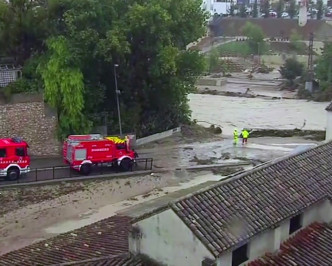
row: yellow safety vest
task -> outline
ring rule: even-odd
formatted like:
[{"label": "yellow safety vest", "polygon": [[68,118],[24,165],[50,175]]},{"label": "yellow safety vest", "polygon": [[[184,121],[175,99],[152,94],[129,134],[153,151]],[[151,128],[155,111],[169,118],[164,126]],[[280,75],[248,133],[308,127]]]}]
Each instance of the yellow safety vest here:
[{"label": "yellow safety vest", "polygon": [[250,133],[246,130],[245,129],[242,133],[242,137],[244,138],[248,138],[249,134]]},{"label": "yellow safety vest", "polygon": [[233,132],[234,138],[238,138],[238,133],[239,132],[235,131]]}]

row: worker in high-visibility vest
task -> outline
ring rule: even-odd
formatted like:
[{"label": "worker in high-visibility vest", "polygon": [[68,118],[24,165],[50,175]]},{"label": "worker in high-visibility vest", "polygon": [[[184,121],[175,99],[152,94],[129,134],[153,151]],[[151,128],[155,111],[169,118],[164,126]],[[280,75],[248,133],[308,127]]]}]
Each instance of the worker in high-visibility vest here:
[{"label": "worker in high-visibility vest", "polygon": [[247,144],[247,143],[249,136],[249,132],[245,129],[243,129],[241,133],[242,137],[242,144]]},{"label": "worker in high-visibility vest", "polygon": [[237,129],[234,129],[233,134],[233,144],[236,145],[238,144],[239,134]]}]

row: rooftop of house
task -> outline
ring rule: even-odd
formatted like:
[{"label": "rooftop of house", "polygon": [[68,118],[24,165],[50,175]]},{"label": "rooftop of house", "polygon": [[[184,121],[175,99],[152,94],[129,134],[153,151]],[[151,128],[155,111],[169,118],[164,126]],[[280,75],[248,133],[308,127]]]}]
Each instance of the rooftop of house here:
[{"label": "rooftop of house", "polygon": [[314,223],[301,231],[281,245],[279,252],[275,254],[266,254],[262,257],[248,264],[248,266],[258,266],[281,265],[289,265],[291,260],[292,265],[332,265],[332,224],[328,224]]},{"label": "rooftop of house", "polygon": [[123,254],[121,255],[104,257],[86,260],[84,260],[77,262],[68,263],[60,264],[62,266],[72,266],[70,265],[77,266],[144,266],[145,264],[141,258],[142,257],[134,257],[127,253],[128,254]]},{"label": "rooftop of house", "polygon": [[[114,216],[98,222],[52,238],[47,240],[44,240],[21,249],[10,252],[0,257],[0,266],[18,265],[22,266],[41,265],[90,265],[127,265],[118,263],[118,261],[126,263],[132,259],[126,255],[129,251],[128,240],[131,218],[123,216]],[[131,260],[137,264],[127,264],[130,265],[140,265],[139,261]]]},{"label": "rooftop of house", "polygon": [[327,106],[326,111],[332,111],[332,102],[328,105],[330,106]]},{"label": "rooftop of house", "polygon": [[216,257],[225,251],[234,248],[243,244],[256,234],[275,226],[286,219],[295,216],[309,206],[331,197],[332,191],[332,142],[328,142],[307,151],[271,162],[238,175],[187,196],[171,204],[171,208],[211,252]]},{"label": "rooftop of house", "polygon": [[210,25],[210,29],[214,36],[243,36],[243,28],[246,23],[249,22],[259,26],[267,37],[286,37],[290,38],[293,32],[298,33],[304,40],[308,40],[310,33],[314,33],[315,40],[325,40],[326,37],[332,37],[332,26],[323,20],[316,20],[310,19],[304,27],[299,27],[297,19],[281,19],[276,18],[272,19],[254,18],[248,18],[231,17],[214,20]]}]

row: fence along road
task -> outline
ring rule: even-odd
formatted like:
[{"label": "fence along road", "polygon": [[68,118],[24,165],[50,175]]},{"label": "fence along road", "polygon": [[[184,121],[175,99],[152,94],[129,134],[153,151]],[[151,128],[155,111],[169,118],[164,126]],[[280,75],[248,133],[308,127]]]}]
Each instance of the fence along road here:
[{"label": "fence along road", "polygon": [[[52,166],[48,167],[32,168],[30,172],[26,174],[21,176],[18,180],[12,181],[0,180],[0,187],[4,185],[19,183],[33,183],[39,181],[44,181],[57,179],[72,178],[73,180],[76,178],[80,178],[85,177],[78,172],[72,169],[67,165],[62,166]],[[116,173],[123,172],[119,168],[115,167],[109,167],[105,165],[97,165],[92,168],[92,171],[89,176],[100,175],[108,175]],[[153,164],[153,158],[136,158],[136,164],[133,164],[130,171],[152,170]]]}]

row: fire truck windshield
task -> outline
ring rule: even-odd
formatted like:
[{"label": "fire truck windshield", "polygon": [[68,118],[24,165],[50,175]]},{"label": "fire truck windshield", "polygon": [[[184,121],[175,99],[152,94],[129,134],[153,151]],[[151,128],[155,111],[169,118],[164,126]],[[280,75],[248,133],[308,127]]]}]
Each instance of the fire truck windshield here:
[{"label": "fire truck windshield", "polygon": [[116,147],[118,150],[125,150],[126,148],[126,144],[124,143],[120,143],[122,144],[117,144]]}]

